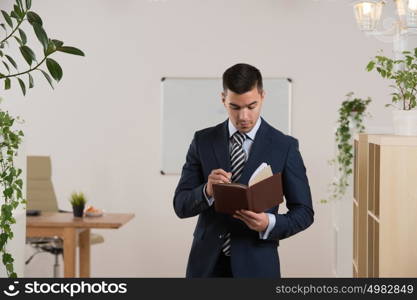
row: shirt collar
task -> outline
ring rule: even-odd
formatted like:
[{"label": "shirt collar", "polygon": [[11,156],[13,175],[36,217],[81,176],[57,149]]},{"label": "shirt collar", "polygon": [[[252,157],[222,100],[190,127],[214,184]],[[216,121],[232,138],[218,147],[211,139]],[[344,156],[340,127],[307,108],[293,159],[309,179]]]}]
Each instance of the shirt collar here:
[{"label": "shirt collar", "polygon": [[[246,132],[246,136],[250,138],[252,140],[254,140],[257,132],[261,124],[261,117],[258,117],[258,119],[255,125],[252,129],[252,130],[247,133]],[[230,120],[230,118],[228,121],[229,137],[230,138],[237,130]]]}]

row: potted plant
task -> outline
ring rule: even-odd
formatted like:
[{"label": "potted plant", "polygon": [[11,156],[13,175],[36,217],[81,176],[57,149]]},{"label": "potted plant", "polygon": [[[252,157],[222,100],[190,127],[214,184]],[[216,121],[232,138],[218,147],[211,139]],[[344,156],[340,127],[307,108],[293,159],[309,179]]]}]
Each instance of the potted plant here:
[{"label": "potted plant", "polygon": [[329,190],[330,194],[327,199],[321,199],[320,203],[327,203],[331,201],[343,199],[349,186],[350,178],[352,174],[352,161],[354,156],[352,143],[354,134],[363,132],[365,128],[363,124],[364,118],[371,115],[365,111],[371,101],[370,97],[365,99],[354,97],[354,93],[352,91],[346,95],[347,100],[343,101],[339,110],[338,126],[335,132],[335,141],[337,148],[335,157],[329,161],[330,165],[334,165],[336,168],[336,174],[335,176],[329,185]]},{"label": "potted plant", "polygon": [[83,193],[81,192],[78,193],[74,192],[71,194],[71,198],[70,200],[73,210],[74,217],[83,217],[84,210],[86,202],[87,202],[85,197]]},{"label": "potted plant", "polygon": [[417,48],[415,48],[413,52],[407,51],[402,52],[404,57],[399,60],[394,60],[385,56],[379,55],[369,62],[366,68],[368,72],[376,69],[379,74],[383,77],[394,81],[396,83],[390,86],[395,90],[392,94],[392,104],[386,104],[386,106],[392,106],[396,109],[393,110],[393,117],[394,133],[398,135],[406,135],[417,136],[417,111],[415,108],[417,104],[416,102],[417,90]]}]

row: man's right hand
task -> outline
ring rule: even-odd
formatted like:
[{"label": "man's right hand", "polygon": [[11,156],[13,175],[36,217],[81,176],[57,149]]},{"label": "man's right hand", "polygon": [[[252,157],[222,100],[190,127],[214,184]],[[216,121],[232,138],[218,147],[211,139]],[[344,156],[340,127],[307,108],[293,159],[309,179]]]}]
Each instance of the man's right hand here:
[{"label": "man's right hand", "polygon": [[213,169],[208,177],[208,182],[206,186],[206,194],[209,198],[213,196],[213,189],[212,185],[214,184],[221,183],[230,183],[231,181],[231,177],[232,173],[231,172],[227,172],[222,169]]}]

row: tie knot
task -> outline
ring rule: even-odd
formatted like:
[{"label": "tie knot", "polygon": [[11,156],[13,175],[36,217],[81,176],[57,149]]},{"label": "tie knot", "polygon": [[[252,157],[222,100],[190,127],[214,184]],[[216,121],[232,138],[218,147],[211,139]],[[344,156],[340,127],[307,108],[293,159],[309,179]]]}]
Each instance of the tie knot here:
[{"label": "tie knot", "polygon": [[232,137],[234,142],[240,144],[238,145],[243,145],[244,140],[245,142],[246,136],[246,135],[242,133],[241,133],[238,131],[236,131],[233,135]]}]

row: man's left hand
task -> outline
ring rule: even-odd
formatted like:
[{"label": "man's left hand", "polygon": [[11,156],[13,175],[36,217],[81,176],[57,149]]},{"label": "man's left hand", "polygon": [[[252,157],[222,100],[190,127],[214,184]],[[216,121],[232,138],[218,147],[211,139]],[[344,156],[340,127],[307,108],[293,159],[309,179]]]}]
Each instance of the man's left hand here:
[{"label": "man's left hand", "polygon": [[260,232],[262,232],[266,230],[269,224],[269,219],[267,214],[263,212],[261,213],[257,213],[247,210],[237,210],[233,215],[233,217],[239,219],[245,223],[250,229]]}]

